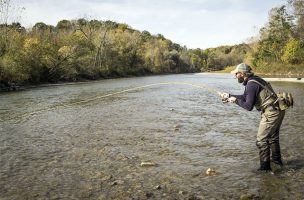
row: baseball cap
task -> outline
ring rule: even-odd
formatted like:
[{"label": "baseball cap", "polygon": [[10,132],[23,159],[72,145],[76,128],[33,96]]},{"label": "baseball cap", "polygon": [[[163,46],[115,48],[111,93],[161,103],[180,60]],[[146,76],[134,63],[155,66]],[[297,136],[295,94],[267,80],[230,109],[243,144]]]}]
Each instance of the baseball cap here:
[{"label": "baseball cap", "polygon": [[231,70],[231,74],[236,74],[237,72],[250,73],[252,69],[251,68],[250,66],[244,63],[240,63],[242,64],[237,65],[235,69],[232,71]]}]

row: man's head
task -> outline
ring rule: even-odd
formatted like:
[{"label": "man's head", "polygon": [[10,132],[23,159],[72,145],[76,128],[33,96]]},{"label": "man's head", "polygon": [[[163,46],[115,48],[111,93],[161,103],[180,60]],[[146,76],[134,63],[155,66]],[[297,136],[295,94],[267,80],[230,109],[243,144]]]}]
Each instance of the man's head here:
[{"label": "man's head", "polygon": [[232,71],[231,72],[238,80],[239,83],[243,83],[245,79],[249,78],[248,77],[253,75],[252,70],[250,66],[244,63],[240,63],[242,64],[237,65],[235,69]]}]

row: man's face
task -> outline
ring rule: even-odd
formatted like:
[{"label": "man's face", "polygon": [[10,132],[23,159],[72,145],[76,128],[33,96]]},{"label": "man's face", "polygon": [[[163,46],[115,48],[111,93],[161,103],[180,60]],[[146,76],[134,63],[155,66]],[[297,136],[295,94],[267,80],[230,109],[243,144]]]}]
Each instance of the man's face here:
[{"label": "man's face", "polygon": [[235,78],[237,78],[239,83],[243,83],[244,81],[244,74],[240,72],[238,72],[235,74]]}]

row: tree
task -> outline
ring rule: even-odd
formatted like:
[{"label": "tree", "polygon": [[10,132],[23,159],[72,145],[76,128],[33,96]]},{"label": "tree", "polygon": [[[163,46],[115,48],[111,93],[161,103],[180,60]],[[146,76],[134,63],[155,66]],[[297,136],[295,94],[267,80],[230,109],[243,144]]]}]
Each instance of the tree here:
[{"label": "tree", "polygon": [[70,21],[66,20],[62,20],[58,22],[56,26],[56,29],[60,31],[67,31],[73,29],[73,25]]},{"label": "tree", "polygon": [[295,39],[296,38],[291,38],[288,42],[283,50],[284,54],[283,52],[282,60],[286,63],[291,64],[298,64],[304,61],[304,43],[299,40]]},{"label": "tree", "polygon": [[269,15],[269,21],[267,25],[260,30],[260,37],[259,46],[257,51],[254,55],[253,63],[256,65],[264,65],[268,63],[275,62],[280,62],[282,54],[283,54],[282,50],[285,46],[288,41],[292,36],[292,26],[293,28],[292,18],[286,11],[286,6],[282,6],[271,9]]},{"label": "tree", "polygon": [[[18,19],[19,18],[20,18],[19,14],[21,14],[24,9],[22,6],[22,8],[15,6],[13,1],[11,0],[0,0],[0,56],[3,56],[8,49],[9,48],[11,39],[10,38],[10,32],[11,30],[15,30],[20,27],[20,31],[25,29],[19,24]],[[12,23],[11,24],[11,25],[8,24]]]},{"label": "tree", "polygon": [[53,37],[54,37],[55,27],[54,27],[50,25],[46,25],[46,24],[42,22],[37,22],[33,27],[31,33],[33,37],[39,37],[41,41],[42,40],[45,40],[52,41]]},{"label": "tree", "polygon": [[296,24],[294,31],[295,35],[295,37],[299,39],[304,40],[304,1],[302,0],[288,0],[288,4],[291,9],[291,16],[292,14],[295,20],[295,24]]},{"label": "tree", "polygon": [[27,75],[21,67],[21,66],[17,64],[14,60],[14,56],[19,48],[20,50],[20,44],[23,39],[23,35],[25,32],[25,28],[21,26],[21,25],[18,21],[19,15],[25,8],[20,8],[14,5],[14,2],[11,0],[0,0],[0,79],[1,83],[8,85],[12,82],[17,82],[25,80],[27,77]]}]

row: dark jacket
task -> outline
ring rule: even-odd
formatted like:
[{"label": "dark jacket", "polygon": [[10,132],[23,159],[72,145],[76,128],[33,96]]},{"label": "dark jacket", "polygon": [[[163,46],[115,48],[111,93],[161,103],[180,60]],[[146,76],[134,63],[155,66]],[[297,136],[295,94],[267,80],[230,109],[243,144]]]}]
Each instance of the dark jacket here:
[{"label": "dark jacket", "polygon": [[247,80],[243,82],[244,87],[245,85],[245,90],[243,95],[232,95],[231,93],[231,96],[236,97],[236,104],[237,104],[241,107],[249,111],[251,111],[256,103],[258,99],[258,96],[263,87],[258,84],[254,82],[247,82],[250,80],[254,80],[258,81],[264,85],[266,85],[267,82],[261,78],[257,76],[252,76],[247,79]]}]

